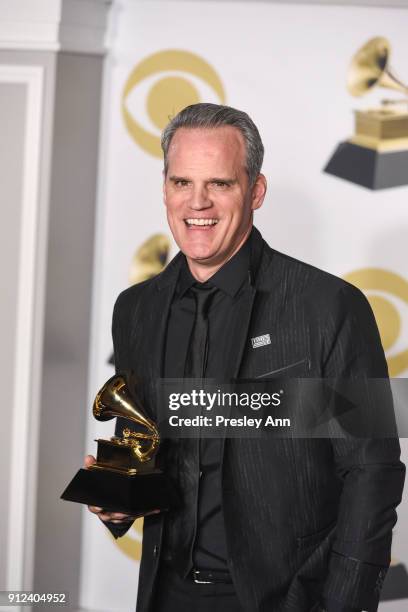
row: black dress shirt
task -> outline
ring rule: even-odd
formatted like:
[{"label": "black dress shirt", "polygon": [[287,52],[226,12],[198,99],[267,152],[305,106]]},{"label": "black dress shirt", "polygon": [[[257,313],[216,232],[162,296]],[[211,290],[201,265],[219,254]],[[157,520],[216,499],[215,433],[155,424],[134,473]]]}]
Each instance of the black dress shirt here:
[{"label": "black dress shirt", "polygon": [[[196,475],[195,487],[198,487],[195,533],[195,538],[190,565],[202,569],[227,569],[227,553],[222,506],[221,474],[222,464],[222,439],[201,438],[200,443],[200,473]],[[228,326],[231,310],[235,308],[249,286],[250,242],[248,239],[237,253],[206,282],[200,286],[217,287],[208,311],[208,355],[204,377],[222,379],[225,375],[225,366],[230,332]],[[185,259],[180,273],[168,320],[165,354],[164,373],[166,378],[182,378],[185,371],[185,364],[195,316],[195,299],[190,287],[200,285],[193,276]],[[177,512],[166,520],[165,531],[171,529],[171,520],[177,520]]]}]

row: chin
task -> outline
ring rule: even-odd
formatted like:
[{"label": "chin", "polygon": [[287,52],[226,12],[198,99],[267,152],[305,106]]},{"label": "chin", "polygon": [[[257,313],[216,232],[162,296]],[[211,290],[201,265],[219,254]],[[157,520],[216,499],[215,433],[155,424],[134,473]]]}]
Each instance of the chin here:
[{"label": "chin", "polygon": [[199,241],[196,237],[187,237],[187,239],[181,240],[180,248],[186,256],[192,259],[206,259],[213,256],[216,249],[214,247],[215,245],[209,240],[203,240],[202,237]]},{"label": "chin", "polygon": [[203,249],[193,249],[186,247],[186,249],[185,250],[181,249],[188,258],[194,261],[200,262],[201,261],[206,261],[214,257],[214,253],[212,252],[207,249],[201,248]]}]

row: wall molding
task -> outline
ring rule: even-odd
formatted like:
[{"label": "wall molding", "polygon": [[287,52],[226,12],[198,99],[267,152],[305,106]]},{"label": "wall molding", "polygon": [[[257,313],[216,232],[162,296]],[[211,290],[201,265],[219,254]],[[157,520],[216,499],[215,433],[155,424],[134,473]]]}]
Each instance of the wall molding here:
[{"label": "wall molding", "polygon": [[112,0],[35,0],[3,0],[0,4],[0,49],[16,50],[63,51],[76,53],[97,54],[103,54],[107,51],[105,42],[109,11]]},{"label": "wall molding", "polygon": [[[362,7],[401,8],[408,8],[408,0],[256,0],[257,2],[261,2],[273,4],[298,4],[303,5],[307,4],[314,5],[341,6]],[[186,2],[209,2],[207,1],[216,2],[248,2],[252,0],[180,0]],[[172,0],[160,0],[163,2],[174,1]]]},{"label": "wall molding", "polygon": [[40,171],[44,76],[44,70],[41,66],[0,65],[0,84],[20,84],[26,87],[27,96],[26,101],[24,148],[22,174],[21,231],[20,236],[16,335],[13,392],[9,505],[9,536],[7,554],[7,590],[21,590],[30,588],[34,547],[34,534],[36,490],[36,467],[40,412],[39,400],[42,363],[42,328],[46,262],[41,243],[45,239],[43,217],[40,208]]}]

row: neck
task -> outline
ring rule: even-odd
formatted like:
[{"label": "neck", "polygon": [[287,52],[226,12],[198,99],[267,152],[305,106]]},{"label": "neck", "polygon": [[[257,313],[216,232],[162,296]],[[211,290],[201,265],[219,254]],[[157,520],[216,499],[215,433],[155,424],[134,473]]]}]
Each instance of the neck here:
[{"label": "neck", "polygon": [[224,265],[234,256],[246,241],[252,229],[252,224],[245,233],[232,252],[225,258],[222,261],[215,264],[202,262],[186,257],[187,262],[192,276],[200,283],[206,282],[210,278]]}]

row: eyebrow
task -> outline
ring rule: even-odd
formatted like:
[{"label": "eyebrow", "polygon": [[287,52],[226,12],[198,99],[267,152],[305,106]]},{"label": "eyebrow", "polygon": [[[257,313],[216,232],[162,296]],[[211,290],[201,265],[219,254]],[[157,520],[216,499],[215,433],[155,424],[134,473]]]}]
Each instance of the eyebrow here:
[{"label": "eyebrow", "polygon": [[189,178],[180,176],[173,175],[169,177],[169,180],[173,182],[180,181],[187,181],[191,180]]},{"label": "eyebrow", "polygon": [[[230,179],[218,177],[212,177],[205,182],[208,183],[217,182],[224,183],[230,185],[236,184],[237,180],[235,179]],[[191,179],[187,177],[173,175],[169,177],[169,180],[173,182],[182,181],[191,181]]]},{"label": "eyebrow", "polygon": [[232,185],[236,183],[238,181],[235,179],[230,179],[218,177],[213,177],[207,182],[218,182],[225,183],[229,185]]}]

